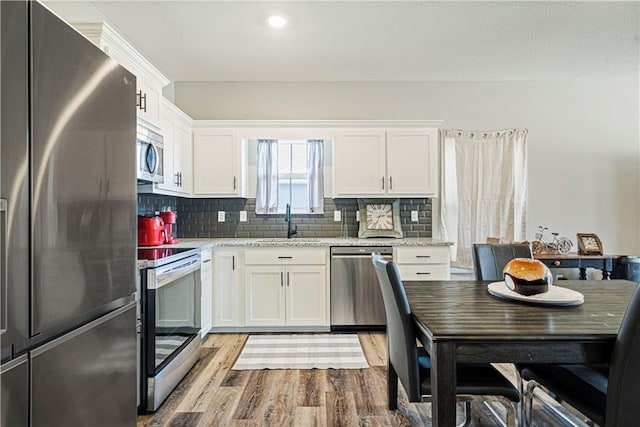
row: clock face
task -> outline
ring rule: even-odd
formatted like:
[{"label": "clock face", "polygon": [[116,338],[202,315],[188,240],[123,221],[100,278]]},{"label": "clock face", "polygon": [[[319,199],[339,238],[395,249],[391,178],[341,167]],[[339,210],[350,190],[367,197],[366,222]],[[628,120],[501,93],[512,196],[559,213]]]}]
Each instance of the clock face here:
[{"label": "clock face", "polygon": [[591,237],[583,237],[582,240],[585,249],[588,250],[594,250],[598,251],[599,247],[597,242],[595,238]]},{"label": "clock face", "polygon": [[393,213],[391,204],[370,204],[366,206],[366,217],[367,229],[372,230],[393,230]]}]

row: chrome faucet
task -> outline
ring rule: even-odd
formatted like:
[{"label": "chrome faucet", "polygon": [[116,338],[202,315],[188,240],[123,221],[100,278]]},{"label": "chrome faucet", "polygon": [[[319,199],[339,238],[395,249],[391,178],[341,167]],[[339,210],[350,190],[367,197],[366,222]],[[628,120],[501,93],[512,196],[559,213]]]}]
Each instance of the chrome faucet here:
[{"label": "chrome faucet", "polygon": [[297,225],[293,226],[292,227],[291,218],[291,207],[289,203],[286,204],[286,209],[285,220],[288,224],[287,225],[287,238],[291,238],[293,235],[297,234]]}]

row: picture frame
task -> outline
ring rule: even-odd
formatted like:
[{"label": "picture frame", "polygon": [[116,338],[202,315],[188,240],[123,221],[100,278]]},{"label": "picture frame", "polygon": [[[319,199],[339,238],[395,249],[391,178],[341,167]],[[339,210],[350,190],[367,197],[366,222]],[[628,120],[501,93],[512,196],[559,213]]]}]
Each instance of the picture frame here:
[{"label": "picture frame", "polygon": [[592,233],[577,233],[578,250],[578,254],[583,255],[603,255],[603,249],[601,241],[597,235]]},{"label": "picture frame", "polygon": [[358,199],[358,204],[360,215],[358,238],[385,237],[398,238],[402,238],[403,234],[400,219],[399,199]]}]

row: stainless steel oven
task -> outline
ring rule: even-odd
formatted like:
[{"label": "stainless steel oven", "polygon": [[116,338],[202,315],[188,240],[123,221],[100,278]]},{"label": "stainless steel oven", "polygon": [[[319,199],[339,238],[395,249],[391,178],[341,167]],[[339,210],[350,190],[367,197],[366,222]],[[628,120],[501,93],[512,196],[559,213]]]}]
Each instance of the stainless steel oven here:
[{"label": "stainless steel oven", "polygon": [[148,265],[141,275],[143,291],[141,301],[142,325],[141,384],[141,401],[140,408],[142,412],[155,411],[200,357],[201,349],[200,331],[201,327],[201,293],[200,256],[198,250],[183,250],[179,253],[180,249],[140,249],[139,255],[146,253],[159,253],[164,256],[147,261]]}]

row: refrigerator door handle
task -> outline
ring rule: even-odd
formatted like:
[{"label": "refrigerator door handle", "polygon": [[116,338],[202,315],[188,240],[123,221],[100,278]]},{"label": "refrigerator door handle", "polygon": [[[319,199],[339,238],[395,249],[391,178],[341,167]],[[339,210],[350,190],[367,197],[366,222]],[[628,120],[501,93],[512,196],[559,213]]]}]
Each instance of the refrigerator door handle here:
[{"label": "refrigerator door handle", "polygon": [[8,209],[7,199],[0,199],[0,214],[2,217],[0,221],[0,247],[2,252],[0,256],[0,288],[2,303],[2,313],[0,321],[0,334],[4,334],[7,330],[8,320],[8,295],[7,291],[8,281],[7,263],[8,255],[7,239]]}]

